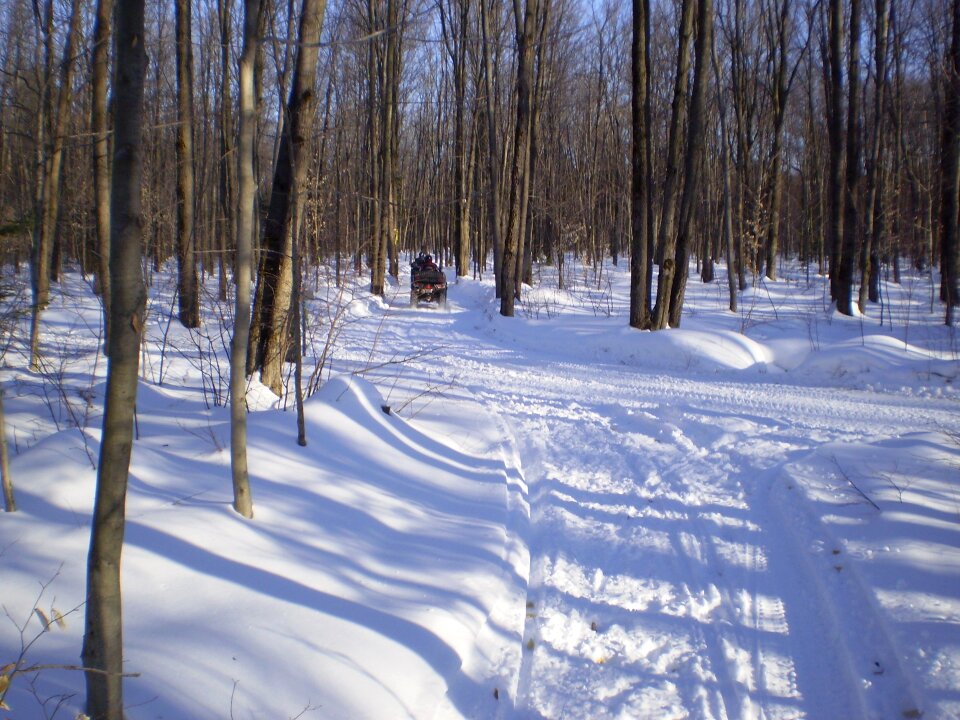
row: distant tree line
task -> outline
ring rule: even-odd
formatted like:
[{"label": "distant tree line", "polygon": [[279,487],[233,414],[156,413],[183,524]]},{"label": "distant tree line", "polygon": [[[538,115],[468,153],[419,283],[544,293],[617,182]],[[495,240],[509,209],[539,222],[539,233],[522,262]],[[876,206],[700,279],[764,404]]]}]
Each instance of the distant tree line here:
[{"label": "distant tree line", "polygon": [[[348,268],[369,274],[372,293],[383,294],[388,277],[400,275],[400,255],[426,248],[462,276],[495,272],[502,313],[510,315],[535,262],[560,264],[573,253],[585,263],[634,261],[639,305],[630,324],[655,328],[679,324],[689,263],[711,281],[717,261],[728,264],[740,290],[759,277],[776,278],[783,259],[796,259],[831,277],[831,292],[841,313],[879,301],[881,273],[896,281],[903,263],[941,270],[941,298],[950,316],[957,299],[957,3],[891,0],[676,0],[671,3],[551,0],[493,3],[476,0],[379,0],[336,2],[327,9],[269,0],[262,9],[255,69],[257,222],[253,251],[255,296],[250,368],[268,367],[268,384],[276,386],[274,361],[286,347],[259,332],[287,320],[292,271],[284,261],[295,246],[303,264],[331,263],[341,279]],[[3,261],[33,268],[34,311],[39,314],[65,260],[73,259],[106,289],[108,172],[104,164],[112,139],[109,71],[110,0],[11,0],[5,4],[0,52],[0,226]],[[154,266],[178,259],[179,318],[187,327],[197,325],[200,284],[228,296],[236,233],[238,78],[242,15],[234,0],[148,2],[145,29],[143,229],[146,255]],[[293,226],[278,219],[277,172],[297,146]],[[317,38],[298,45],[300,16],[327,10]],[[297,118],[288,101],[297,82],[305,104]]]}]

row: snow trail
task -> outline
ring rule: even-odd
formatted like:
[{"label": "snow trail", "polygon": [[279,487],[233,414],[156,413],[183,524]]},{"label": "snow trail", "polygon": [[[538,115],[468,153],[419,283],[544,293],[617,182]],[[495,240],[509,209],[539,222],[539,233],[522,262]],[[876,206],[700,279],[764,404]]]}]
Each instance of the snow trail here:
[{"label": "snow trail", "polygon": [[[882,624],[877,606],[855,582],[839,587],[810,564],[806,545],[824,531],[798,524],[790,499],[772,491],[784,482],[782,468],[826,442],[844,443],[896,436],[908,428],[949,421],[950,408],[855,390],[788,385],[762,374],[748,379],[647,372],[640,361],[635,366],[589,361],[573,345],[568,353],[553,351],[533,365],[523,356],[537,348],[538,335],[519,341],[497,336],[502,323],[523,322],[489,317],[490,324],[469,324],[453,310],[395,324],[403,343],[415,348],[444,342],[432,358],[432,372],[467,388],[498,421],[530,492],[530,568],[521,664],[514,702],[516,718],[680,718],[908,717],[917,705],[909,681],[888,640],[860,641],[855,635]],[[851,630],[844,627],[851,607],[862,614]],[[858,410],[868,400],[869,417]]]}]

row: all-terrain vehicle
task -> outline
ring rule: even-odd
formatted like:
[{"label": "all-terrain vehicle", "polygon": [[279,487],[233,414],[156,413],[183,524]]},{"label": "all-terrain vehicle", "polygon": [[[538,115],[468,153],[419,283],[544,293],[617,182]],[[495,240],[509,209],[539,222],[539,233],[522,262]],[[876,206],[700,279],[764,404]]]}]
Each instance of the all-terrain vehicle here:
[{"label": "all-terrain vehicle", "polygon": [[447,283],[445,274],[438,267],[430,255],[421,252],[411,265],[411,286],[410,305],[415,308],[421,302],[432,302],[442,307],[446,305],[447,293]]}]

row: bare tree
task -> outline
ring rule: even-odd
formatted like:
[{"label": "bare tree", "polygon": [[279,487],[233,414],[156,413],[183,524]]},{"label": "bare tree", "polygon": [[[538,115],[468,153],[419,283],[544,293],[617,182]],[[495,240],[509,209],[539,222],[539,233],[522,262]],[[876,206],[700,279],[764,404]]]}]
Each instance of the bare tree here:
[{"label": "bare tree", "polygon": [[237,230],[234,275],[236,301],[234,332],[231,345],[231,465],[234,495],[233,508],[243,517],[252,518],[253,512],[247,458],[246,360],[250,321],[250,299],[256,180],[254,174],[254,139],[256,128],[256,103],[254,78],[261,10],[260,0],[244,0],[244,19],[243,50],[240,58],[238,154]]},{"label": "bare tree", "polygon": [[316,106],[314,87],[320,38],[326,2],[322,0],[303,0],[298,36],[298,47],[291,89],[283,121],[269,207],[263,230],[263,245],[251,331],[253,369],[260,369],[262,382],[279,395],[282,390],[282,368],[286,358],[290,340],[290,313],[292,293],[292,244],[298,236],[302,203],[294,202],[294,195],[302,191],[308,163],[312,125]]},{"label": "bare tree", "polygon": [[125,501],[132,444],[140,345],[146,296],[141,270],[142,248],[141,201],[142,160],[141,145],[143,94],[146,64],[143,0],[127,0],[117,5],[115,35],[115,101],[116,113],[111,200],[111,329],[104,419],[87,575],[86,623],[82,654],[86,674],[87,714],[94,720],[123,720],[123,652],[120,571],[125,525]]},{"label": "bare tree", "polygon": [[42,23],[45,47],[45,68],[39,113],[37,117],[38,129],[38,166],[34,237],[31,271],[33,298],[30,345],[31,355],[31,367],[38,368],[40,360],[39,335],[41,313],[48,303],[50,281],[53,270],[52,263],[59,206],[63,156],[63,142],[67,124],[75,59],[73,50],[77,45],[80,21],[80,0],[72,0],[70,20],[60,68],[60,80],[55,108],[51,105],[54,81],[53,58],[54,49],[53,0],[47,0]]},{"label": "bare tree", "polygon": [[511,171],[509,215],[500,276],[501,293],[500,314],[511,318],[514,314],[517,257],[521,249],[521,241],[524,218],[524,196],[528,193],[530,140],[533,92],[533,72],[534,34],[537,11],[537,0],[526,0],[522,11],[518,0],[514,5],[518,51],[516,90],[517,98],[516,121],[514,133],[513,161]]},{"label": "bare tree", "polygon": [[468,28],[471,0],[441,0],[438,4],[446,49],[451,59],[454,90],[454,185],[455,192],[454,253],[457,276],[465,276],[469,268],[470,238],[469,192],[470,178],[468,173],[467,130],[465,120],[466,108],[467,52]]},{"label": "bare tree", "polygon": [[658,251],[660,257],[657,294],[652,320],[652,329],[665,329],[669,323],[670,294],[676,269],[675,259],[676,249],[676,210],[679,194],[679,184],[682,180],[681,170],[682,132],[686,112],[687,90],[689,82],[690,50],[690,41],[693,31],[695,0],[683,0],[680,21],[677,57],[666,163],[666,174],[663,187],[661,203]]},{"label": "bare tree", "polygon": [[6,438],[6,431],[3,398],[3,390],[0,386],[0,482],[2,482],[2,488],[6,512],[15,512],[17,509],[15,501],[12,479],[10,472],[8,446]]},{"label": "bare tree", "polygon": [[861,281],[858,305],[861,312],[866,310],[867,301],[878,302],[880,282],[879,266],[880,262],[879,251],[885,223],[884,214],[883,187],[884,172],[883,163],[883,142],[885,131],[887,76],[887,55],[890,13],[890,3],[886,0],[875,0],[874,35],[874,88],[871,141],[866,160],[866,196],[864,212],[864,243],[860,259]]},{"label": "bare tree", "polygon": [[177,120],[177,245],[179,318],[185,328],[195,328],[199,326],[199,282],[197,274],[195,225],[194,126],[193,42],[191,0],[176,0]]},{"label": "bare tree", "polygon": [[113,0],[98,0],[94,28],[91,73],[92,98],[91,103],[91,129],[94,138],[93,155],[93,168],[96,228],[97,286],[102,301],[105,327],[105,347],[109,346],[110,294],[109,273],[110,219],[110,149],[108,99],[108,84],[111,26],[111,18],[113,11]]},{"label": "bare tree", "polygon": [[490,37],[489,11],[486,0],[479,0],[480,8],[484,73],[484,113],[487,141],[487,169],[488,191],[487,203],[488,213],[488,227],[492,237],[494,263],[496,278],[496,297],[502,298],[502,281],[501,277],[503,252],[502,219],[500,207],[500,183],[501,175],[499,165],[500,153],[496,135],[496,126],[492,52]]},{"label": "bare tree", "polygon": [[650,319],[649,295],[650,291],[647,281],[649,267],[652,262],[648,249],[651,174],[650,169],[650,152],[651,112],[649,90],[650,0],[633,0],[632,9],[631,80],[631,131],[632,137],[631,160],[631,258],[630,325],[641,330],[649,327]]},{"label": "bare tree", "polygon": [[860,0],[850,0],[850,40],[848,52],[848,89],[846,140],[846,168],[843,195],[843,236],[837,287],[837,309],[845,315],[853,315],[854,301],[853,284],[861,230],[860,185],[862,176],[861,163],[861,146],[862,124],[860,114],[860,33],[861,23]]},{"label": "bare tree", "polygon": [[829,145],[829,167],[827,177],[827,197],[828,207],[827,230],[827,244],[830,256],[830,274],[831,296],[833,300],[839,301],[840,270],[844,228],[843,219],[844,197],[843,174],[843,154],[845,137],[843,130],[843,87],[842,56],[844,19],[842,0],[829,0],[827,28],[828,36],[824,50],[824,69],[827,98],[826,104]]},{"label": "bare tree", "polygon": [[960,120],[960,0],[951,0],[951,36],[949,52],[946,60],[945,97],[945,107],[942,133],[941,158],[941,260],[942,279],[941,294],[946,307],[945,322],[949,325],[954,323],[955,308],[960,305],[960,253],[958,249],[958,213],[960,206]]}]

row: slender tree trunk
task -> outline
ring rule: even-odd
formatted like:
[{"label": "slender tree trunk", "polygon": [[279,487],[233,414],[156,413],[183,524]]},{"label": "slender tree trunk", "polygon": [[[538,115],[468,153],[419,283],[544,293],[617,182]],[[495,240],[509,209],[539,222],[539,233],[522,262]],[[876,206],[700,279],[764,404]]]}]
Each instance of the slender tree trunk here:
[{"label": "slender tree trunk", "polygon": [[837,308],[844,315],[854,315],[854,299],[853,286],[857,255],[860,243],[860,217],[861,145],[862,123],[860,117],[860,85],[859,81],[860,61],[860,31],[861,23],[860,0],[850,0],[850,38],[848,64],[848,92],[846,146],[846,170],[843,197],[843,236],[838,283]]},{"label": "slender tree trunk", "polygon": [[8,446],[6,436],[4,407],[3,400],[3,389],[0,387],[0,482],[2,482],[2,487],[6,512],[15,512],[17,509],[15,501],[12,478],[10,472]]},{"label": "slender tree trunk", "polygon": [[724,90],[721,84],[721,78],[715,43],[711,50],[711,58],[718,91],[717,95],[720,130],[721,169],[723,192],[723,208],[722,231],[727,271],[729,302],[728,306],[731,312],[737,312],[738,280],[736,273],[736,256],[733,223],[733,202],[731,157]]},{"label": "slender tree trunk", "polygon": [[54,273],[53,258],[59,208],[63,145],[71,92],[74,59],[74,49],[77,45],[80,22],[80,0],[71,0],[71,13],[66,41],[64,45],[56,107],[50,108],[53,80],[52,54],[53,50],[53,8],[51,0],[47,4],[45,23],[46,56],[47,60],[41,113],[38,122],[47,126],[48,132],[40,135],[47,140],[47,147],[41,151],[40,176],[38,180],[39,196],[31,267],[33,291],[33,302],[31,322],[31,368],[39,369],[40,360],[39,343],[39,328],[42,310],[48,305],[50,279]]},{"label": "slender tree trunk", "polygon": [[844,227],[843,222],[844,194],[843,171],[843,155],[844,145],[843,122],[842,42],[844,21],[843,20],[843,0],[829,0],[828,32],[829,36],[826,63],[827,81],[827,115],[829,146],[829,167],[827,181],[828,218],[827,225],[827,245],[830,256],[830,272],[831,298],[839,303],[840,269]]},{"label": "slender tree trunk", "polygon": [[887,80],[886,58],[889,27],[889,0],[875,0],[874,61],[875,73],[873,113],[873,132],[867,162],[864,245],[860,263],[861,281],[858,305],[861,312],[865,312],[868,300],[876,303],[879,299],[878,251],[884,224],[882,208],[883,181],[882,158]]},{"label": "slender tree trunk", "polygon": [[179,320],[185,328],[195,328],[199,326],[199,301],[195,230],[194,226],[195,196],[193,127],[194,123],[193,96],[193,68],[191,0],[176,0],[177,113],[178,117],[177,136],[177,245]]},{"label": "slender tree trunk", "polygon": [[298,235],[300,214],[293,211],[302,204],[293,201],[293,196],[301,191],[306,174],[310,150],[311,129],[316,107],[316,98],[313,90],[325,4],[325,0],[304,0],[300,20],[297,57],[291,90],[284,119],[269,208],[263,230],[263,253],[261,259],[256,302],[261,306],[254,309],[254,322],[260,324],[255,359],[255,369],[260,369],[262,383],[279,395],[282,391],[282,371],[290,341],[290,307],[292,295],[292,244]]},{"label": "slender tree trunk", "polygon": [[647,233],[650,198],[650,169],[648,163],[650,136],[649,116],[650,112],[648,59],[650,2],[646,0],[632,0],[631,86],[631,132],[632,136],[631,159],[631,251],[630,326],[640,329],[649,329],[650,321],[648,274],[647,270],[652,261],[648,251]]},{"label": "slender tree trunk", "polygon": [[955,308],[960,306],[960,253],[958,249],[958,213],[960,209],[960,138],[960,0],[951,0],[951,43],[946,64],[945,103],[941,152],[941,209],[941,295],[946,306],[945,321],[948,326],[955,322]]},{"label": "slender tree trunk", "polygon": [[680,25],[677,63],[669,133],[669,143],[664,184],[659,233],[658,254],[661,259],[656,299],[652,320],[652,329],[664,329],[669,325],[670,296],[676,271],[676,213],[679,192],[681,156],[690,60],[690,39],[693,32],[695,0],[683,0]]},{"label": "slender tree trunk", "polygon": [[528,168],[530,144],[531,106],[532,101],[533,41],[537,0],[525,0],[525,10],[520,10],[519,0],[515,0],[514,6],[516,19],[518,48],[517,79],[517,105],[514,138],[514,154],[511,174],[508,230],[504,245],[501,274],[502,280],[500,314],[512,318],[514,312],[517,258],[521,248],[521,235],[523,228],[524,196],[528,189]]},{"label": "slender tree trunk", "polygon": [[380,265],[378,269],[379,294],[383,294],[385,290],[388,266],[392,276],[396,276],[395,251],[394,247],[396,230],[396,223],[394,179],[396,146],[395,123],[399,76],[398,37],[399,31],[397,5],[398,0],[387,0],[387,24],[386,45],[382,73],[382,89],[380,113],[381,128],[380,132],[381,140],[379,160],[381,166],[379,176],[380,181],[379,196],[382,204],[381,237],[379,241],[380,255]]},{"label": "slender tree trunk", "polygon": [[521,215],[515,279],[515,286],[516,299],[520,299],[524,281],[532,284],[532,266],[533,214],[531,200],[536,174],[536,162],[539,141],[541,108],[548,69],[545,58],[552,0],[538,0],[535,24],[539,24],[539,29],[535,59],[531,72],[529,135],[524,174],[524,191],[522,196]]},{"label": "slender tree trunk", "polygon": [[141,335],[147,295],[141,271],[142,246],[141,191],[142,169],[142,115],[146,54],[144,44],[144,0],[127,0],[117,5],[115,41],[115,99],[116,115],[111,200],[111,329],[105,407],[87,577],[86,625],[82,652],[83,666],[92,670],[86,673],[87,713],[93,720],[123,720],[122,671],[123,667],[122,615],[120,565],[125,526],[125,498],[132,445]]},{"label": "slender tree trunk", "polygon": [[790,32],[791,4],[790,0],[783,0],[777,15],[777,39],[773,54],[775,58],[775,74],[773,86],[773,102],[774,124],[771,157],[770,201],[769,206],[770,219],[767,233],[766,256],[766,276],[771,280],[777,280],[777,259],[779,253],[782,197],[783,193],[782,162],[783,129],[785,121],[789,89],[788,80],[788,59]]},{"label": "slender tree trunk", "polygon": [[502,269],[503,239],[501,234],[500,183],[499,161],[500,155],[496,135],[496,125],[494,113],[494,99],[493,72],[489,36],[489,24],[487,0],[479,0],[483,46],[485,104],[484,111],[487,135],[487,173],[489,197],[487,198],[488,224],[493,243],[496,293],[497,298],[502,298]]},{"label": "slender tree trunk", "polygon": [[[372,36],[368,43],[367,58],[367,164],[369,169],[368,216],[368,227],[370,247],[371,294],[383,296],[385,288],[385,268],[386,264],[385,251],[382,246],[383,207],[380,196],[382,185],[381,181],[382,161],[379,152],[381,122],[378,118],[378,95],[382,103],[382,84],[378,63],[377,42]],[[369,33],[373,36],[377,29],[377,0],[368,0],[367,8]]]},{"label": "slender tree trunk", "polygon": [[260,0],[244,0],[243,48],[239,63],[239,124],[237,146],[237,228],[234,279],[236,294],[234,333],[231,345],[230,386],[231,408],[231,466],[234,497],[233,506],[237,513],[249,519],[254,515],[247,460],[246,356],[249,337],[252,251],[255,227],[256,179],[254,173],[254,162],[256,123],[255,71],[261,8]]},{"label": "slender tree trunk", "polygon": [[669,325],[679,328],[688,273],[690,248],[695,208],[700,186],[700,160],[702,151],[706,111],[705,107],[713,34],[713,0],[698,0],[696,51],[696,62],[687,134],[687,146],[684,162],[684,187],[680,202],[678,230],[676,246],[675,269],[670,290],[670,300],[668,316]]},{"label": "slender tree trunk", "polygon": [[[454,92],[454,188],[456,192],[454,226],[454,253],[457,277],[466,276],[469,268],[470,242],[468,164],[465,117],[466,113],[466,63],[467,33],[470,9],[470,0],[458,0],[455,7],[451,4],[449,21],[444,2],[439,3],[440,12],[446,47],[451,60]],[[452,24],[456,17],[456,25]]]},{"label": "slender tree trunk", "polygon": [[221,90],[219,101],[220,110],[218,120],[220,140],[219,179],[219,205],[220,211],[218,227],[219,273],[220,278],[219,295],[221,301],[226,300],[227,292],[226,266],[229,261],[228,238],[235,237],[235,219],[234,183],[231,168],[233,151],[233,132],[231,77],[231,33],[232,21],[231,14],[232,0],[218,0],[218,14],[220,26]]},{"label": "slender tree trunk", "polygon": [[93,164],[96,234],[97,287],[102,301],[105,330],[103,347],[109,347],[110,295],[109,268],[110,226],[110,144],[108,102],[108,84],[111,26],[111,18],[113,11],[113,0],[98,0],[94,28],[91,70],[92,99],[91,104],[91,122],[93,137]]}]

